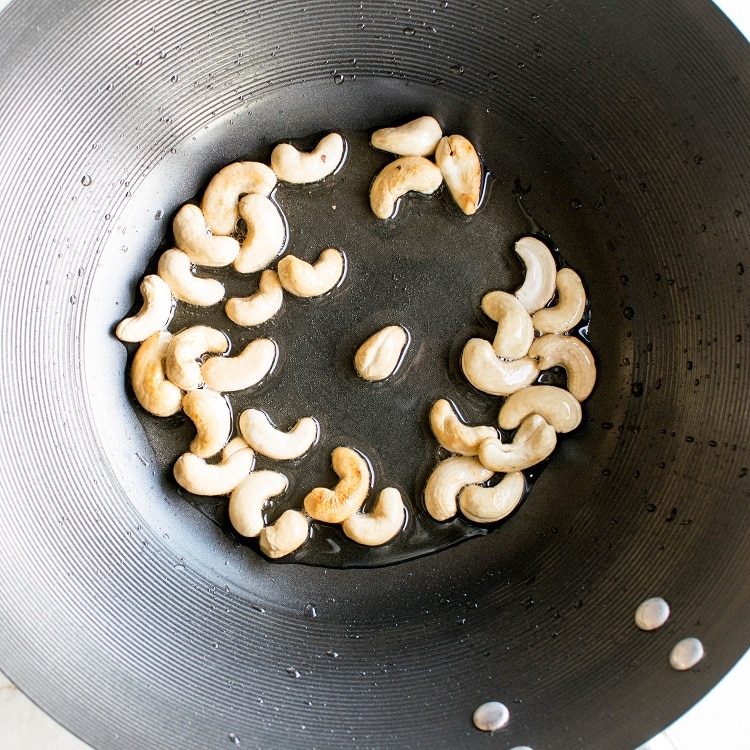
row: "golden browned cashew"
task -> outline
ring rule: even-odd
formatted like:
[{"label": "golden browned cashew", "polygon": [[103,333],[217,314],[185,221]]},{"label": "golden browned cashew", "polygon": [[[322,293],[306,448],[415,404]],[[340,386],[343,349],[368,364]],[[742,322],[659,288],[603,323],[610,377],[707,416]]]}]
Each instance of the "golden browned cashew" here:
[{"label": "golden browned cashew", "polygon": [[309,539],[310,524],[306,515],[300,511],[289,509],[284,512],[274,523],[263,528],[260,533],[260,550],[269,557],[275,559],[283,557],[294,551],[304,544]]},{"label": "golden browned cashew", "polygon": [[158,275],[167,283],[175,297],[179,300],[197,306],[211,306],[217,303],[223,298],[225,290],[223,284],[216,279],[196,277],[192,272],[193,265],[188,255],[175,247],[164,252],[158,261]]},{"label": "golden browned cashew", "polygon": [[457,455],[476,456],[481,442],[485,439],[496,438],[498,434],[496,429],[490,426],[469,426],[460,419],[452,403],[445,399],[439,399],[433,406],[430,412],[430,423],[434,436],[442,447]]},{"label": "golden browned cashew", "polygon": [[328,248],[322,252],[315,263],[311,264],[293,255],[288,255],[281,259],[277,266],[277,271],[280,282],[284,290],[296,296],[305,298],[321,296],[332,290],[342,279],[346,270],[344,256],[338,249]]},{"label": "golden browned cashew", "polygon": [[289,143],[278,144],[273,150],[271,156],[271,166],[280,181],[294,184],[306,184],[320,182],[335,171],[344,158],[345,152],[345,141],[338,133],[330,133],[321,139],[312,152],[301,152]]},{"label": "golden browned cashew", "polygon": [[517,507],[523,496],[525,489],[525,481],[522,472],[507,473],[498,484],[492,487],[483,487],[475,485],[469,485],[459,494],[459,508],[465,517],[477,523],[491,523],[496,522],[506,517]]},{"label": "golden browned cashew", "polygon": [[547,305],[554,295],[556,280],[556,264],[551,252],[544,243],[534,237],[526,236],[518,240],[515,245],[515,250],[521,259],[525,267],[525,279],[521,287],[514,293],[529,313],[533,313]]},{"label": "golden browned cashew", "polygon": [[167,331],[158,331],[144,341],[136,351],[131,368],[131,381],[136,398],[142,407],[155,416],[164,417],[173,415],[180,410],[183,396],[181,389],[167,379],[165,371],[165,362],[166,354],[172,335]]},{"label": "golden browned cashew", "polygon": [[234,529],[244,537],[255,537],[259,535],[264,525],[263,509],[270,499],[282,493],[287,489],[288,481],[285,475],[274,471],[267,470],[253,471],[235,487],[231,494],[228,507],[229,519]]},{"label": "golden browned cashew", "polygon": [[371,145],[375,148],[398,155],[411,156],[432,156],[442,136],[442,130],[438,121],[430,116],[422,116],[400,126],[382,128],[375,131],[371,137]]},{"label": "golden browned cashew", "polygon": [[238,255],[240,247],[238,241],[231,237],[213,235],[208,227],[202,211],[198,206],[191,204],[184,204],[173,219],[173,229],[176,246],[187,254],[191,262],[199,266],[214,267],[222,267],[231,264]]},{"label": "golden browned cashew", "polygon": [[271,372],[277,359],[277,344],[271,339],[262,338],[253,340],[243,349],[241,353],[233,357],[212,357],[206,360],[201,366],[202,379],[209,388],[222,393],[247,389],[257,384]]},{"label": "golden browned cashew", "polygon": [[480,201],[482,181],[482,169],[479,157],[474,147],[469,140],[460,135],[450,135],[442,138],[437,147],[435,154],[436,163],[454,200],[464,214],[471,215],[475,213]]},{"label": "golden browned cashew", "polygon": [[140,291],[143,298],[143,304],[135,316],[125,318],[117,325],[115,333],[120,340],[126,342],[141,342],[148,338],[158,331],[165,329],[169,323],[172,316],[173,308],[172,292],[167,284],[158,275],[146,275],[140,285]]},{"label": "golden browned cashew", "polygon": [[234,438],[223,449],[221,462],[209,464],[206,460],[192,453],[184,453],[177,459],[173,471],[177,483],[187,491],[197,495],[210,496],[229,495],[240,482],[252,471],[255,460],[254,451],[240,438]]},{"label": "golden browned cashew", "polygon": [[535,361],[527,357],[515,360],[501,360],[495,354],[491,343],[483,339],[475,338],[469,340],[464,347],[461,361],[462,369],[466,377],[473,386],[486,393],[499,396],[505,396],[524,388],[529,385],[535,380],[539,373],[537,365]]},{"label": "golden browned cashew", "polygon": [[406,515],[406,509],[399,491],[395,488],[389,487],[381,491],[376,504],[371,513],[364,513],[356,512],[343,521],[342,528],[347,537],[360,544],[371,546],[379,546],[391,540],[404,526]]},{"label": "golden browned cashew", "polygon": [[166,372],[168,377],[172,382],[183,390],[191,390],[199,387],[202,382],[201,365],[198,359],[207,353],[223,353],[229,350],[229,340],[223,332],[204,325],[198,325],[183,330],[173,336],[166,353]]},{"label": "golden browned cashew", "polygon": [[580,424],[582,417],[581,406],[577,399],[564,389],[555,386],[543,385],[535,385],[510,395],[501,408],[498,417],[499,424],[502,429],[510,430],[518,427],[525,418],[531,414],[540,414],[559,433],[569,432]]},{"label": "golden browned cashew", "polygon": [[355,450],[344,447],[336,447],[332,453],[332,466],[340,480],[333,489],[319,487],[312,490],[304,499],[305,510],[314,519],[329,523],[341,523],[355,513],[365,501],[371,485],[371,474],[368,462]]},{"label": "golden browned cashew", "polygon": [[276,271],[268,269],[263,271],[260,278],[258,291],[249,297],[235,297],[228,300],[225,306],[225,311],[230,320],[241,326],[250,327],[259,325],[271,319],[279,310],[283,302],[283,290]]},{"label": "golden browned cashew", "polygon": [[292,429],[286,432],[276,429],[271,422],[267,414],[260,410],[252,408],[242,412],[239,421],[239,429],[247,443],[255,450],[262,455],[277,460],[289,460],[299,458],[309,450],[318,438],[319,430],[318,422],[313,417],[306,417],[299,419]]},{"label": "golden browned cashew", "polygon": [[560,365],[565,369],[567,374],[567,387],[571,394],[580,402],[588,398],[594,387],[596,379],[596,367],[593,355],[589,348],[578,338],[567,335],[547,334],[536,339],[530,348],[529,355],[537,360],[541,371]]},{"label": "golden browned cashew", "polygon": [[498,323],[498,327],[492,346],[495,354],[499,357],[509,360],[519,359],[527,355],[534,337],[534,328],[531,316],[515,295],[501,291],[491,291],[482,298],[481,306],[486,315],[493,321]]},{"label": "golden browned cashew", "polygon": [[239,201],[239,214],[246,221],[247,233],[237,256],[234,261],[234,269],[241,273],[252,273],[265,269],[283,250],[286,237],[286,224],[276,204],[268,197],[256,194],[248,194]]},{"label": "golden browned cashew", "polygon": [[402,196],[409,192],[413,191],[425,194],[432,194],[439,188],[443,180],[442,172],[434,163],[421,156],[403,156],[388,164],[378,173],[371,184],[370,193],[370,202],[372,210],[378,218],[385,219],[390,218],[395,212],[397,203]]},{"label": "golden browned cashew", "polygon": [[487,469],[476,457],[462,456],[454,456],[438,463],[429,478],[425,487],[424,496],[426,508],[431,517],[438,521],[448,520],[456,515],[458,511],[457,498],[462,489],[468,485],[481,483],[489,480],[495,472]]},{"label": "golden browned cashew", "polygon": [[234,232],[239,215],[238,204],[240,197],[246,194],[270,195],[277,183],[276,175],[271,168],[261,162],[234,162],[220,170],[210,181],[204,193],[202,207],[206,222],[215,235],[229,235]]},{"label": "golden browned cashew", "polygon": [[397,370],[409,340],[406,330],[402,326],[392,325],[383,328],[371,336],[360,346],[355,355],[354,364],[356,372],[362,379],[372,382],[384,380],[392,375]]},{"label": "golden browned cashew", "polygon": [[487,468],[499,473],[510,473],[524,470],[533,466],[550,456],[556,446],[557,441],[555,429],[540,414],[530,414],[521,423],[511,443],[502,443],[498,438],[485,439],[479,446],[478,455],[480,461]]},{"label": "golden browned cashew", "polygon": [[562,268],[557,272],[556,281],[558,300],[556,305],[538,310],[533,317],[534,326],[539,332],[562,334],[568,331],[582,319],[585,310],[586,294],[581,280],[578,274],[570,268]]},{"label": "golden browned cashew", "polygon": [[190,445],[190,451],[194,454],[203,458],[211,457],[220,451],[226,444],[230,438],[232,427],[232,412],[228,400],[220,394],[212,390],[203,388],[190,391],[183,396],[182,409],[195,425],[197,433]]}]

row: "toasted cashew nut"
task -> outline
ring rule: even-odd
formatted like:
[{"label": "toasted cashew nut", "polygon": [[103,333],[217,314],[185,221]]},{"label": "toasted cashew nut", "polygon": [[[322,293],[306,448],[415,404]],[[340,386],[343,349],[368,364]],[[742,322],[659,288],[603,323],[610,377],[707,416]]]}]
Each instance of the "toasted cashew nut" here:
[{"label": "toasted cashew nut", "polygon": [[182,401],[182,391],[165,377],[165,356],[173,335],[167,331],[158,331],[145,340],[136,351],[131,368],[131,382],[136,397],[141,406],[153,415],[161,417],[171,416],[180,410]]},{"label": "toasted cashew nut", "polygon": [[491,291],[482,298],[481,306],[486,315],[492,320],[499,323],[492,347],[496,355],[504,359],[515,360],[526,356],[534,338],[534,328],[531,317],[524,307],[515,295],[501,291]]},{"label": "toasted cashew nut", "polygon": [[525,279],[521,287],[514,293],[529,313],[533,313],[547,305],[554,295],[556,279],[556,267],[554,257],[545,244],[534,237],[526,236],[518,240],[515,245],[515,250],[521,259],[525,267]]},{"label": "toasted cashew nut", "polygon": [[319,433],[319,424],[313,417],[303,417],[287,432],[282,431],[275,428],[266,414],[258,409],[251,408],[242,412],[239,419],[239,428],[242,435],[248,444],[261,455],[277,460],[290,460],[300,457],[306,453],[316,441]]},{"label": "toasted cashew nut", "polygon": [[336,447],[331,454],[332,467],[340,479],[333,489],[319,487],[312,490],[304,499],[304,509],[314,519],[329,523],[342,523],[359,509],[366,499],[371,483],[371,473],[367,461],[355,450],[344,447]]},{"label": "toasted cashew nut", "polygon": [[469,140],[460,135],[450,135],[442,138],[437,147],[435,154],[436,163],[454,200],[465,215],[473,215],[476,211],[480,200],[482,181],[482,169],[479,157],[474,147]]},{"label": "toasted cashew nut", "polygon": [[562,366],[566,371],[567,377],[567,387],[571,394],[580,402],[584,401],[590,394],[595,384],[596,378],[596,367],[593,355],[589,348],[579,339],[573,336],[552,334],[547,334],[534,340],[529,352],[529,356],[538,360],[540,370],[545,370],[558,365]]},{"label": "toasted cashew nut", "polygon": [[263,528],[260,533],[260,550],[269,557],[275,559],[286,556],[300,547],[308,540],[310,527],[309,521],[306,515],[300,511],[288,509],[273,524]]},{"label": "toasted cashew nut", "polygon": [[481,442],[488,438],[496,438],[498,433],[492,426],[469,426],[460,419],[452,403],[445,399],[440,399],[434,403],[430,413],[430,423],[434,436],[442,447],[451,452],[459,455],[476,456]]},{"label": "toasted cashew nut", "polygon": [[332,248],[328,248],[322,252],[315,263],[311,264],[293,255],[288,255],[281,259],[277,266],[278,277],[283,288],[290,293],[299,297],[317,297],[325,294],[334,288],[342,278],[345,272],[345,262],[343,254],[339,250]]},{"label": "toasted cashew nut", "polygon": [[230,298],[225,305],[225,312],[232,321],[241,326],[250,327],[259,325],[271,319],[279,310],[283,302],[283,290],[277,274],[274,270],[267,269],[261,273],[258,292],[250,296],[242,298],[238,297]]},{"label": "toasted cashew nut", "polygon": [[180,249],[173,248],[164,252],[161,256],[158,263],[158,275],[167,283],[175,297],[179,300],[197,306],[211,306],[217,303],[223,298],[225,291],[223,284],[216,279],[196,277],[192,272],[192,263],[188,255]]},{"label": "toasted cashew nut", "polygon": [[198,360],[205,353],[223,353],[229,350],[229,340],[223,332],[204,325],[198,325],[183,330],[173,336],[166,353],[166,372],[169,379],[176,385],[184,390],[191,390],[199,387],[202,382],[201,365]]},{"label": "toasted cashew nut", "polygon": [[585,311],[586,293],[579,275],[573,270],[569,268],[562,268],[556,274],[556,284],[558,295],[558,301],[556,305],[538,310],[533,316],[534,327],[540,332],[561,334],[567,332],[581,320]]},{"label": "toasted cashew nut", "polygon": [[443,177],[439,168],[432,162],[421,156],[403,156],[386,165],[375,177],[370,188],[370,202],[372,210],[378,218],[385,219],[390,218],[395,212],[398,200],[408,192],[414,191],[426,194],[433,194],[442,184]]},{"label": "toasted cashew nut", "polygon": [[185,252],[193,263],[200,266],[213,267],[222,267],[231,264],[238,255],[240,247],[238,241],[231,237],[212,235],[200,207],[192,204],[184,204],[173,219],[173,231],[177,247]]},{"label": "toasted cashew nut", "polygon": [[543,385],[536,385],[517,392],[509,396],[499,411],[498,420],[500,427],[507,430],[516,429],[528,415],[536,413],[541,415],[559,433],[569,432],[580,424],[582,417],[581,404],[566,390],[555,386]]},{"label": "toasted cashew nut", "polygon": [[467,486],[459,495],[459,507],[464,516],[477,523],[491,523],[496,522],[506,517],[517,507],[523,496],[525,488],[525,481],[522,472],[507,473],[500,482],[493,487],[484,487],[473,485]]},{"label": "toasted cashew nut", "polygon": [[229,235],[234,231],[238,218],[238,202],[241,195],[250,194],[270,195],[277,183],[276,175],[271,168],[262,163],[249,161],[229,164],[213,176],[204,193],[202,207],[206,222],[215,235]]},{"label": "toasted cashew nut", "polygon": [[535,361],[527,357],[515,360],[507,360],[499,359],[495,354],[491,343],[483,339],[475,338],[467,341],[462,354],[461,364],[465,376],[474,387],[488,394],[502,396],[508,395],[531,384],[539,374],[538,368]]},{"label": "toasted cashew nut", "polygon": [[271,498],[282,493],[287,489],[288,483],[287,477],[280,473],[268,470],[253,471],[235,487],[231,494],[228,507],[229,519],[234,529],[244,537],[255,537],[259,535],[264,525],[263,508]]},{"label": "toasted cashew nut", "polygon": [[136,315],[123,319],[116,327],[115,334],[122,342],[142,342],[158,331],[165,329],[169,323],[173,310],[172,293],[168,284],[157,275],[146,275],[140,285],[140,292],[143,298],[143,304]]},{"label": "toasted cashew nut", "polygon": [[457,498],[462,489],[468,485],[481,483],[490,479],[494,472],[483,466],[477,458],[466,456],[453,456],[438,463],[427,481],[424,492],[425,506],[431,517],[438,521],[443,521],[454,517],[458,511]]},{"label": "toasted cashew nut", "polygon": [[284,220],[277,206],[266,195],[250,194],[243,197],[239,202],[239,214],[247,223],[247,233],[239,252],[234,261],[234,269],[241,273],[253,273],[261,270],[270,264],[283,250],[286,236],[286,229]]},{"label": "toasted cashew nut", "polygon": [[405,329],[398,325],[391,325],[383,328],[368,338],[358,349],[354,358],[354,364],[356,372],[362,379],[372,382],[381,381],[391,376],[397,370],[408,343],[408,335]]},{"label": "toasted cashew nut", "polygon": [[322,138],[311,152],[301,152],[289,143],[280,143],[273,150],[271,156],[271,166],[280,181],[295,184],[306,184],[319,182],[334,172],[342,161],[345,153],[345,141],[338,133],[330,133]]},{"label": "toasted cashew nut", "polygon": [[400,493],[396,488],[388,487],[381,491],[372,513],[354,513],[342,522],[342,528],[347,537],[360,544],[371,546],[376,546],[384,544],[392,539],[404,526],[406,514],[406,509]]},{"label": "toasted cashew nut", "polygon": [[197,430],[197,434],[190,444],[190,452],[202,458],[211,457],[220,451],[227,443],[231,434],[232,426],[232,411],[227,399],[215,391],[203,388],[189,391],[183,398],[182,408],[185,413],[193,422]]},{"label": "toasted cashew nut", "polygon": [[201,373],[203,381],[209,388],[222,393],[247,389],[257,384],[272,370],[277,358],[277,345],[273,340],[262,338],[253,340],[243,349],[241,353],[233,357],[212,357],[206,360],[201,366]]},{"label": "toasted cashew nut", "polygon": [[226,445],[222,453],[222,461],[217,464],[209,464],[202,458],[192,453],[184,453],[177,459],[173,471],[177,483],[187,491],[197,495],[208,496],[228,495],[253,469],[255,458],[253,450],[240,438],[235,438]]},{"label": "toasted cashew nut", "polygon": [[400,126],[382,128],[375,131],[371,137],[371,145],[375,148],[398,155],[413,156],[429,156],[433,154],[442,136],[442,130],[438,121],[430,116],[422,116]]},{"label": "toasted cashew nut", "polygon": [[556,431],[540,414],[531,414],[523,420],[511,443],[502,443],[499,439],[495,438],[484,440],[479,447],[478,454],[479,459],[484,466],[496,472],[505,473],[517,472],[532,467],[551,455],[557,443]]}]

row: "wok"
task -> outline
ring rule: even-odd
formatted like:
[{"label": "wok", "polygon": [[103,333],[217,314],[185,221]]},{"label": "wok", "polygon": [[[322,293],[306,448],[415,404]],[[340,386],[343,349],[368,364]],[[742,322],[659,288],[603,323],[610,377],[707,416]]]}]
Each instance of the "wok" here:
[{"label": "wok", "polygon": [[[44,710],[96,748],[483,747],[631,749],[664,728],[708,691],[750,646],[750,478],[748,245],[750,50],[720,12],[706,0],[446,2],[105,2],[13,2],[3,13],[0,34],[0,184],[2,367],[0,667]],[[600,373],[580,428],[562,442],[516,514],[491,532],[389,565],[273,564],[228,533],[224,524],[178,494],[154,439],[133,410],[125,376],[128,353],[111,332],[133,303],[138,280],[169,232],[169,219],[223,164],[261,152],[280,138],[306,138],[327,130],[366,131],[427,112],[474,140],[493,178],[490,200],[501,235],[467,244],[466,254],[507,289],[521,278],[511,252],[513,238],[531,229],[550,237],[587,284],[591,314],[589,335]],[[414,243],[420,262],[409,265],[410,244],[398,241],[400,223],[381,231],[378,251],[406,264],[412,282],[443,269],[439,245]],[[674,614],[663,629],[645,634],[632,625],[635,606],[652,594],[667,598]],[[490,698],[507,703],[512,721],[492,737],[472,728],[473,708]],[[708,655],[695,669],[679,674],[666,661],[671,645],[684,636],[699,636]],[[372,417],[373,433],[402,445],[393,424],[409,421],[391,413]],[[455,217],[445,236],[458,242],[471,223]],[[368,228],[352,226],[352,244]]]}]

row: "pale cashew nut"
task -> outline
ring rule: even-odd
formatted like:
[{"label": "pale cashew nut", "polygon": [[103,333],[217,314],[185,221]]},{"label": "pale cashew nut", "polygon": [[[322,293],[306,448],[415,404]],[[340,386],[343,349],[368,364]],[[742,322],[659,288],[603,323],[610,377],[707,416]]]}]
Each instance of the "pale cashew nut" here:
[{"label": "pale cashew nut", "polygon": [[368,546],[379,546],[391,540],[404,526],[406,515],[406,509],[400,493],[396,488],[388,487],[381,491],[374,509],[369,513],[354,513],[342,522],[342,528],[347,537],[360,544]]},{"label": "pale cashew nut", "polygon": [[471,384],[479,390],[492,395],[506,396],[528,386],[535,380],[539,373],[537,365],[534,360],[527,357],[515,360],[507,360],[499,359],[495,354],[491,343],[483,339],[475,338],[467,342],[462,353],[461,364],[463,372]]},{"label": "pale cashew nut", "polygon": [[270,167],[259,162],[248,161],[229,164],[213,176],[205,190],[202,201],[202,209],[207,224],[215,235],[229,235],[234,232],[239,215],[238,204],[240,197],[246,194],[270,195],[277,183],[276,175]]},{"label": "pale cashew nut", "polygon": [[272,371],[277,359],[277,344],[271,339],[262,338],[253,340],[243,349],[241,353],[233,357],[212,357],[206,360],[200,367],[203,381],[209,388],[222,393],[243,390],[256,385]]},{"label": "pale cashew nut", "polygon": [[198,359],[207,353],[223,353],[229,350],[229,340],[223,332],[204,325],[197,325],[183,330],[173,336],[166,353],[166,372],[168,377],[172,382],[183,390],[192,390],[199,387],[202,382],[201,365]]},{"label": "pale cashew nut", "polygon": [[516,296],[530,314],[546,306],[554,295],[556,280],[556,266],[554,258],[547,246],[535,237],[525,236],[518,240],[515,245],[515,251],[521,259],[525,267],[525,279],[521,287],[515,292]]},{"label": "pale cashew nut", "polygon": [[289,460],[298,458],[305,454],[317,440],[319,432],[318,422],[313,417],[303,417],[287,432],[276,429],[265,412],[252,408],[242,412],[239,419],[239,429],[246,442],[261,455],[277,460]]},{"label": "pale cashew nut", "polygon": [[260,277],[258,291],[249,297],[234,297],[229,299],[225,306],[225,312],[230,319],[237,324],[246,327],[256,326],[268,321],[279,311],[283,302],[283,288],[276,271],[268,269],[263,271]]},{"label": "pale cashew nut", "polygon": [[596,381],[596,365],[592,352],[579,338],[567,335],[547,334],[534,340],[529,352],[529,356],[537,360],[540,370],[545,370],[558,365],[565,369],[567,376],[567,387],[571,394],[580,402],[584,401],[589,396],[593,389]]},{"label": "pale cashew nut", "polygon": [[536,465],[551,455],[556,446],[557,440],[555,428],[551,425],[539,414],[531,414],[523,419],[511,443],[503,443],[497,438],[486,439],[479,445],[478,456],[482,464],[495,472],[504,473],[518,472]]},{"label": "pale cashew nut", "polygon": [[158,274],[169,286],[173,295],[179,300],[197,306],[211,306],[217,303],[223,298],[225,291],[223,284],[216,279],[196,277],[192,272],[192,263],[189,256],[183,251],[175,247],[164,252],[161,256],[158,263]]},{"label": "pale cashew nut", "polygon": [[581,320],[585,311],[586,293],[579,275],[573,270],[569,268],[562,268],[556,274],[556,285],[558,296],[558,301],[555,305],[538,310],[533,316],[534,327],[542,333],[550,333],[561,334],[567,332]]},{"label": "pale cashew nut", "polygon": [[434,403],[430,413],[430,423],[433,434],[442,447],[455,454],[469,456],[476,456],[481,442],[487,438],[497,438],[497,432],[492,426],[469,426],[462,421],[451,402],[445,399],[440,399]]},{"label": "pale cashew nut", "polygon": [[340,479],[333,489],[319,487],[312,490],[304,499],[304,509],[314,519],[329,523],[341,523],[355,513],[365,501],[371,487],[371,472],[368,462],[355,450],[344,447],[336,447],[331,454],[332,467]]},{"label": "pale cashew nut", "polygon": [[174,477],[179,485],[187,491],[197,495],[206,496],[229,495],[252,470],[255,462],[255,453],[241,438],[235,438],[226,445],[222,453],[221,463],[207,463],[206,460],[192,453],[185,453],[178,457],[173,470]]},{"label": "pale cashew nut", "polygon": [[468,485],[486,482],[493,476],[494,472],[484,467],[477,458],[468,456],[453,456],[438,463],[427,481],[424,492],[424,499],[426,508],[431,517],[438,521],[448,520],[456,515],[458,511],[457,498],[462,489]]},{"label": "pale cashew nut", "polygon": [[442,138],[437,147],[435,154],[436,163],[454,200],[464,214],[471,215],[475,213],[478,207],[481,195],[482,179],[482,166],[478,155],[474,147],[469,140],[460,135],[450,135]]},{"label": "pale cashew nut", "polygon": [[409,342],[408,332],[400,325],[390,325],[383,328],[368,338],[358,349],[354,358],[354,366],[357,373],[362,379],[372,382],[381,381],[393,375],[399,366]]},{"label": "pale cashew nut", "polygon": [[173,229],[176,246],[187,254],[191,262],[199,266],[214,267],[223,267],[232,263],[239,253],[240,246],[238,241],[232,237],[213,235],[207,224],[200,207],[192,204],[184,204],[173,219]]},{"label": "pale cashew nut", "polygon": [[371,137],[371,144],[374,148],[398,155],[411,156],[432,156],[443,134],[440,124],[433,116],[423,116],[399,126],[382,128],[375,131]]},{"label": "pale cashew nut", "polygon": [[565,433],[573,430],[581,423],[582,413],[580,402],[566,390],[555,386],[545,385],[536,385],[511,394],[499,410],[498,421],[501,428],[508,430],[517,428],[525,418],[531,414],[540,414],[559,433]]},{"label": "pale cashew nut", "polygon": [[322,138],[311,152],[301,152],[289,143],[278,144],[273,150],[271,156],[271,167],[280,181],[293,184],[307,184],[320,182],[335,171],[344,158],[346,148],[344,140],[339,133],[330,133]]},{"label": "pale cashew nut", "polygon": [[232,429],[232,411],[229,403],[225,397],[215,391],[202,388],[189,391],[184,395],[182,403],[182,409],[195,425],[197,434],[190,444],[190,452],[202,458],[208,458],[219,452],[228,442]]},{"label": "pale cashew nut", "polygon": [[115,334],[122,342],[142,342],[157,332],[166,328],[172,316],[173,308],[172,293],[168,284],[157,275],[146,275],[140,285],[140,292],[143,298],[143,304],[136,315],[123,319],[116,327]]},{"label": "pale cashew nut", "polygon": [[394,215],[399,199],[407,193],[413,191],[425,194],[432,194],[439,188],[443,180],[442,172],[434,163],[421,156],[403,156],[387,164],[375,177],[370,188],[370,202],[372,210],[378,218],[387,219]]},{"label": "pale cashew nut", "polygon": [[158,331],[145,340],[136,351],[131,368],[131,382],[136,398],[142,407],[155,416],[164,417],[176,414],[181,408],[183,394],[180,388],[166,378],[165,361],[167,350],[173,335],[167,331]]},{"label": "pale cashew nut", "polygon": [[245,537],[257,537],[260,533],[264,526],[263,509],[270,499],[284,492],[288,486],[287,476],[277,472],[268,470],[250,472],[232,491],[228,506],[229,519],[234,529],[241,535]]},{"label": "pale cashew nut", "polygon": [[247,233],[237,256],[234,261],[234,269],[241,273],[252,273],[264,269],[283,251],[286,237],[286,226],[283,217],[275,203],[268,197],[257,194],[249,194],[240,199],[238,208],[240,216],[244,219],[247,225]]},{"label": "pale cashew nut", "polygon": [[343,278],[346,268],[344,256],[338,249],[328,248],[322,252],[315,263],[311,264],[293,255],[288,255],[281,259],[277,266],[277,271],[280,282],[284,290],[296,296],[305,298],[321,296],[332,290]]},{"label": "pale cashew nut", "polygon": [[463,515],[470,520],[481,524],[494,523],[508,516],[519,505],[525,490],[525,479],[521,472],[507,473],[498,484],[492,487],[484,487],[473,485],[467,486],[459,495],[459,507]]},{"label": "pale cashew nut", "polygon": [[268,557],[276,559],[286,556],[300,547],[309,539],[310,525],[308,518],[303,512],[290,509],[284,512],[273,524],[263,528],[260,533],[260,549]]},{"label": "pale cashew nut", "polygon": [[534,337],[534,328],[531,316],[515,295],[502,291],[491,291],[482,298],[481,305],[482,309],[491,320],[498,323],[498,327],[492,346],[495,354],[503,359],[512,360],[519,359],[527,355]]}]

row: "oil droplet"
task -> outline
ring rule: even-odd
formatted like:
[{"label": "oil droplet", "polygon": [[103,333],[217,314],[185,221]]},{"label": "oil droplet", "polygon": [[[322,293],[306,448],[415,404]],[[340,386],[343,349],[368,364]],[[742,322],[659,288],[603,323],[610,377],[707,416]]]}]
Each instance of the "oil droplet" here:
[{"label": "oil droplet", "polygon": [[176,83],[179,79],[179,75],[177,74],[175,74],[171,76],[170,81],[172,83]]},{"label": "oil droplet", "polygon": [[301,673],[296,669],[294,667],[290,667],[286,669],[286,671],[292,678],[297,679],[301,677]]},{"label": "oil droplet", "polygon": [[336,85],[340,85],[344,83],[344,78],[343,74],[333,72],[333,78],[334,82]]},{"label": "oil droplet", "polygon": [[414,28],[410,27],[407,27],[403,29],[403,31],[404,35],[409,36],[414,36],[416,32]]},{"label": "oil droplet", "polygon": [[675,670],[684,671],[691,669],[699,663],[703,658],[705,654],[704,647],[700,640],[694,637],[688,637],[678,642],[671,651],[669,659],[671,665]]},{"label": "oil droplet", "polygon": [[450,67],[451,72],[458,74],[462,74],[466,71],[464,66],[459,64],[454,65]]},{"label": "oil droplet", "polygon": [[85,187],[89,187],[92,183],[92,179],[89,174],[84,174],[81,178],[81,184]]},{"label": "oil droplet", "polygon": [[337,658],[339,657],[339,653],[333,649],[329,649],[326,653],[326,655],[332,658]]},{"label": "oil droplet", "polygon": [[479,730],[491,732],[501,728],[507,724],[510,718],[510,714],[508,709],[504,704],[497,701],[489,701],[479,706],[474,712],[472,719],[473,723]]},{"label": "oil droplet", "polygon": [[71,295],[70,298],[70,303],[72,304],[76,304],[77,300],[77,296],[75,295]]},{"label": "oil droplet", "polygon": [[156,221],[160,221],[162,218],[163,214],[161,210],[157,210],[154,216],[154,218]]},{"label": "oil droplet", "polygon": [[317,610],[315,604],[309,603],[305,605],[303,612],[305,616],[313,618],[317,616]]},{"label": "oil droplet", "polygon": [[627,306],[623,308],[623,316],[624,316],[626,320],[632,320],[634,316],[634,311],[632,307]]},{"label": "oil droplet", "polygon": [[583,204],[581,200],[577,198],[575,198],[570,201],[570,205],[573,210],[577,210],[581,208],[582,208]]},{"label": "oil droplet", "polygon": [[670,615],[670,608],[667,602],[661,597],[652,597],[644,601],[637,607],[635,615],[635,624],[641,629],[647,631],[655,630],[666,623]]},{"label": "oil droplet", "polygon": [[229,733],[228,737],[232,743],[236,745],[240,745],[240,738],[234,733]]},{"label": "oil droplet", "polygon": [[634,382],[631,386],[631,392],[634,397],[641,397],[644,392],[644,387],[643,383],[639,382]]}]

